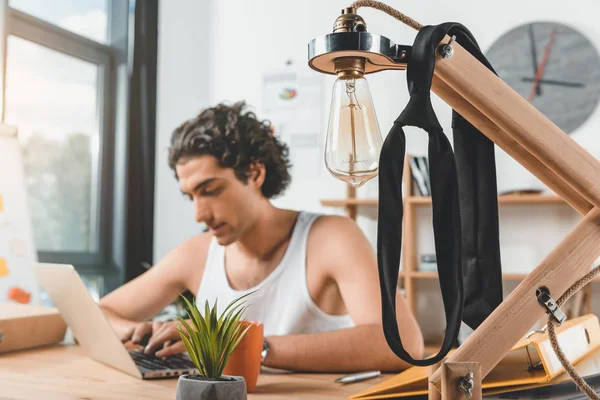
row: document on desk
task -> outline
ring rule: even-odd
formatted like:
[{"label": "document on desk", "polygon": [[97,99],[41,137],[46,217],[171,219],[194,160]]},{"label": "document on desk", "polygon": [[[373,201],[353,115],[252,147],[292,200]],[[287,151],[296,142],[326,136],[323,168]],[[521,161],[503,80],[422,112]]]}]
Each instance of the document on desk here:
[{"label": "document on desk", "polygon": [[[483,380],[483,394],[491,394],[528,388],[546,384],[562,374],[564,370],[553,351],[547,333],[543,332],[537,332],[520,340],[493,370]],[[557,329],[558,340],[566,356],[572,364],[582,361],[595,350],[600,348],[600,324],[597,317],[591,313],[584,316],[567,321]],[[427,394],[428,372],[428,367],[412,367],[390,379],[369,389],[353,395],[349,399],[375,399],[398,398]]]}]

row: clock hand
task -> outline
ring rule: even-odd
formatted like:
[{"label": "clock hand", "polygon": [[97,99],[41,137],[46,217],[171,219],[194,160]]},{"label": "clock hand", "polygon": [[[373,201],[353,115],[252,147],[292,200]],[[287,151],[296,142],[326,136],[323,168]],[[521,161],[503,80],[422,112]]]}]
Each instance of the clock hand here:
[{"label": "clock hand", "polygon": [[[533,65],[533,71],[534,75],[538,70],[537,57],[533,27],[533,23],[528,26],[528,30],[530,42],[530,47]],[[541,88],[538,84],[538,86],[536,89],[536,93],[538,96],[541,95]]]},{"label": "clock hand", "polygon": [[532,88],[529,95],[528,100],[531,102],[535,96],[536,90],[539,85],[539,82],[543,75],[543,73],[549,57],[551,48],[555,37],[556,28],[553,28],[550,35],[547,45],[546,44],[544,55],[542,61],[539,66],[536,73]]},{"label": "clock hand", "polygon": [[[540,79],[538,84],[545,84],[561,86],[578,88],[582,88],[586,86],[582,83],[578,82],[569,82],[553,80],[544,79]],[[535,78],[521,78],[522,83],[523,82],[534,82]]]}]

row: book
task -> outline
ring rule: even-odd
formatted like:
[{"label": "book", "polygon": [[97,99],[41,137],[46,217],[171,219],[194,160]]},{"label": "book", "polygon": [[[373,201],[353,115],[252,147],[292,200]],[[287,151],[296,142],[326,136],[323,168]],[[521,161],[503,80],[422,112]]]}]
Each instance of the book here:
[{"label": "book", "polygon": [[431,192],[428,162],[426,157],[418,156],[409,156],[409,161],[411,176],[414,183],[418,191],[421,196],[430,196]]}]

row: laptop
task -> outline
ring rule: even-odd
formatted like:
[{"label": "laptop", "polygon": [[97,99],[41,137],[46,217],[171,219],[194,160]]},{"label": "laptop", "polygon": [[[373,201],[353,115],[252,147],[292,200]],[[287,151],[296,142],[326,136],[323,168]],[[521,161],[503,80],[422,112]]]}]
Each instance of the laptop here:
[{"label": "laptop", "polygon": [[141,379],[152,379],[170,377],[176,377],[183,374],[194,374],[198,372],[192,361],[186,353],[174,355],[164,360],[153,355],[144,354],[142,348],[136,349],[126,349],[109,322],[90,294],[73,265],[37,263],[33,263],[33,270],[37,278],[52,300],[79,343],[91,358],[99,362]]}]

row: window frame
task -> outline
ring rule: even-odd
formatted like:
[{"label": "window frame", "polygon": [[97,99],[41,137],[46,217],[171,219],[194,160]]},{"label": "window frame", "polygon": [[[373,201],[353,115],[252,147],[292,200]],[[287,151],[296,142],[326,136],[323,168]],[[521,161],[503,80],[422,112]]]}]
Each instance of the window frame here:
[{"label": "window frame", "polygon": [[[93,64],[98,67],[97,91],[98,123],[98,145],[98,153],[92,156],[92,185],[90,218],[92,230],[90,239],[95,245],[95,251],[83,252],[53,251],[37,251],[38,259],[43,262],[72,264],[81,270],[107,270],[111,264],[111,251],[113,176],[113,166],[115,159],[115,126],[116,104],[115,97],[117,86],[115,61],[118,55],[118,50],[110,45],[110,29],[112,25],[111,6],[113,2],[109,0],[107,10],[107,28],[109,35],[109,45],[100,43],[8,6],[9,0],[0,0],[5,14],[3,80],[6,80],[6,66],[7,40],[9,36],[14,36],[49,49]],[[3,85],[2,115],[4,120],[6,100],[5,93],[5,85]]]}]

